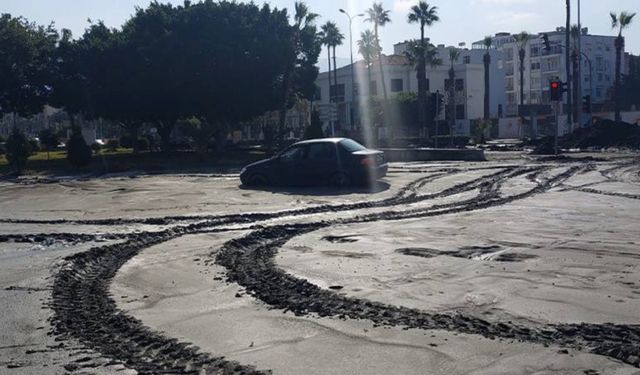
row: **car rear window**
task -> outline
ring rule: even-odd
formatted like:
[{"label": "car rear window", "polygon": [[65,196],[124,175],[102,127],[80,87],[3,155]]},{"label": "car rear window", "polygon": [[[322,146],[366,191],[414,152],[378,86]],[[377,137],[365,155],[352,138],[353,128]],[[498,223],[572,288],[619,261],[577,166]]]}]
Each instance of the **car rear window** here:
[{"label": "car rear window", "polygon": [[340,141],[340,143],[344,148],[350,152],[353,152],[365,150],[367,148],[357,142],[350,139],[347,139]]}]

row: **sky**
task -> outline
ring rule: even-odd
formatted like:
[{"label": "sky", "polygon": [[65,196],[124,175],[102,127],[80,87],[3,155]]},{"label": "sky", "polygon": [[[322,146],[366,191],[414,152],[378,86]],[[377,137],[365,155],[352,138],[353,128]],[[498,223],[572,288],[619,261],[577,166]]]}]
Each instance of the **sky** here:
[{"label": "sky", "polygon": [[[440,20],[425,32],[434,44],[458,45],[461,41],[471,48],[471,43],[498,32],[519,32],[524,30],[533,33],[552,30],[565,24],[565,1],[561,0],[427,0],[430,5],[437,6]],[[15,16],[19,15],[41,24],[55,23],[56,28],[69,28],[75,36],[80,36],[88,24],[88,19],[104,21],[108,26],[117,27],[123,24],[133,13],[136,6],[145,7],[152,0],[0,0],[0,13],[9,13]],[[624,33],[626,37],[626,50],[638,55],[640,51],[640,0],[581,0],[583,27],[588,27],[591,34],[615,35],[611,29],[609,11],[629,11],[638,13],[632,25]],[[320,14],[319,25],[330,20],[336,22],[346,38],[344,45],[337,49],[337,54],[343,64],[349,61],[349,25],[346,15],[339,12],[340,7],[355,15],[372,6],[373,0],[305,0],[312,12]],[[384,8],[391,11],[391,23],[380,30],[384,52],[392,53],[394,43],[419,37],[419,25],[406,22],[409,10],[418,0],[382,0]],[[353,20],[354,59],[358,59],[355,44],[361,31],[372,27],[362,18]],[[293,9],[294,0],[266,0],[274,7]],[[577,0],[572,0],[572,23],[577,23]],[[324,50],[320,60],[321,67],[326,53]],[[182,0],[172,1],[159,1],[181,4]],[[258,5],[265,0],[254,0]]]}]

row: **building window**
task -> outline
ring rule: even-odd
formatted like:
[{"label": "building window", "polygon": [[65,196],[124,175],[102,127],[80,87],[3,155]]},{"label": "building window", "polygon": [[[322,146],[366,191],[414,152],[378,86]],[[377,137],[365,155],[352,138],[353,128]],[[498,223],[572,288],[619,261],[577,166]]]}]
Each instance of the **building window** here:
[{"label": "building window", "polygon": [[531,65],[531,70],[540,70],[540,62],[532,62]]},{"label": "building window", "polygon": [[459,120],[464,120],[465,118],[465,106],[463,105],[456,105],[456,119]]},{"label": "building window", "polygon": [[338,84],[337,86],[333,84],[330,88],[330,91],[331,97],[334,101],[335,102],[344,102],[345,98],[345,85],[343,84]]},{"label": "building window", "polygon": [[505,60],[508,61],[512,61],[514,57],[514,50],[511,48],[509,48],[505,50],[506,54]]},{"label": "building window", "polygon": [[430,81],[427,77],[426,82],[426,91],[430,91]]},{"label": "building window", "polygon": [[464,56],[463,59],[463,63],[466,64],[470,64],[471,62],[470,56]]},{"label": "building window", "polygon": [[378,94],[377,85],[377,81],[371,81],[369,87],[369,95],[373,96],[377,96]]},{"label": "building window", "polygon": [[322,100],[322,92],[321,87],[317,86],[315,88],[314,100],[318,101]]},{"label": "building window", "polygon": [[516,100],[516,96],[515,93],[509,93],[507,96],[507,100],[509,104],[515,104]]},{"label": "building window", "polygon": [[403,90],[403,80],[401,79],[392,79],[391,82],[391,92],[402,92]]},{"label": "building window", "polygon": [[463,91],[464,89],[464,79],[456,79],[455,82],[455,90],[458,91]]},{"label": "building window", "polygon": [[530,48],[530,54],[532,57],[536,57],[540,55],[540,46],[538,45],[532,45]]},{"label": "building window", "polygon": [[601,98],[602,96],[602,91],[603,91],[602,87],[598,86],[600,87],[596,87],[596,97]]}]

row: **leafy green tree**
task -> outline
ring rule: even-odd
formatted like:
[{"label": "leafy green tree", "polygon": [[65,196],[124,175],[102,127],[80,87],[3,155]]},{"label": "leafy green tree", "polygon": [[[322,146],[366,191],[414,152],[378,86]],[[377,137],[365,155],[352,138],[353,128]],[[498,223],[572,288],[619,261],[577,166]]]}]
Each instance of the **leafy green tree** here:
[{"label": "leafy green tree", "polygon": [[39,132],[38,136],[41,144],[47,152],[47,160],[51,159],[50,158],[50,151],[56,148],[60,142],[57,132],[50,128],[46,128]]},{"label": "leafy green tree", "polygon": [[80,167],[88,165],[91,161],[92,155],[92,151],[91,147],[87,145],[79,127],[75,126],[72,130],[71,136],[67,144],[67,158],[70,163],[75,167]]},{"label": "leafy green tree", "polygon": [[615,114],[615,121],[619,123],[622,121],[621,116],[621,102],[622,100],[620,96],[621,86],[621,64],[622,52],[624,49],[624,38],[621,32],[631,24],[636,14],[624,11],[618,15],[613,12],[610,13],[612,29],[618,29],[618,35],[615,41],[616,55],[616,66],[615,75],[614,92]]},{"label": "leafy green tree", "polygon": [[278,142],[282,147],[285,130],[286,111],[293,106],[297,98],[311,99],[315,92],[315,82],[318,72],[316,65],[321,49],[322,41],[314,22],[320,15],[311,12],[303,1],[296,1],[294,5],[294,24],[289,27],[289,44],[285,56],[287,60],[284,66],[284,70],[282,86],[282,100],[279,114],[278,129]]},{"label": "leafy green tree", "polygon": [[20,172],[25,168],[28,158],[31,154],[32,150],[30,142],[24,133],[15,126],[7,139],[6,146],[6,157],[10,166],[14,168],[15,171]]},{"label": "leafy green tree", "polygon": [[50,75],[53,53],[59,35],[52,26],[44,27],[33,24],[20,17],[13,17],[8,14],[1,14],[0,20],[0,114],[11,113],[27,116],[40,112],[45,104],[50,93]]},{"label": "leafy green tree", "polygon": [[[438,57],[438,53],[436,47],[430,43],[427,37],[424,44],[415,40],[409,41],[407,50],[404,55],[409,59],[409,63],[415,67],[418,78],[418,81],[421,74],[421,64],[433,68],[442,64],[442,60]],[[425,97],[424,99],[420,97],[420,93],[418,91],[418,102],[416,106],[418,113],[420,127],[426,132],[425,135],[428,136],[429,130],[426,122],[431,122],[435,117],[434,110],[428,111],[429,108],[427,100],[430,96],[428,91],[424,93]],[[424,87],[426,90],[426,79],[425,77]]]},{"label": "leafy green tree", "polygon": [[358,48],[358,52],[363,56],[363,59],[367,68],[368,81],[367,85],[368,89],[367,91],[369,96],[371,95],[371,90],[372,74],[371,69],[374,61],[380,53],[380,49],[377,43],[376,44],[375,36],[371,30],[366,30],[361,33],[361,39],[357,41]]},{"label": "leafy green tree", "polygon": [[426,58],[426,54],[429,41],[425,36],[425,27],[429,27],[439,20],[437,13],[437,7],[431,6],[426,1],[420,1],[418,4],[413,6],[408,16],[408,23],[419,23],[420,27],[420,35],[419,48],[415,49],[415,52],[419,52],[416,70],[417,70],[418,86],[418,110],[420,125],[423,129],[427,130],[427,120],[426,116],[427,98]]}]

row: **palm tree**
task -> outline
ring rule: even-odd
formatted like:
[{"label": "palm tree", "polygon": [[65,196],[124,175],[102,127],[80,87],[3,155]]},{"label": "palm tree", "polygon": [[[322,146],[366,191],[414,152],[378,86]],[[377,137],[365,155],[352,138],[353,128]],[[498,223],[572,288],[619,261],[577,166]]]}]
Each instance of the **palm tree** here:
[{"label": "palm tree", "polygon": [[328,21],[323,25],[321,27],[321,36],[322,44],[327,47],[328,67],[328,73],[330,93],[329,95],[330,99],[330,102],[333,102],[333,95],[331,94],[332,76],[331,53],[331,49],[333,45],[336,36],[339,32],[336,24],[332,21]]},{"label": "palm tree", "polygon": [[579,56],[580,52],[578,49],[578,41],[580,34],[580,28],[577,24],[571,25],[570,33],[572,40],[571,50],[572,70],[572,83],[573,111],[573,117],[575,121],[579,123],[579,116],[578,112],[579,104],[579,81],[581,76],[580,71]]},{"label": "palm tree", "polygon": [[373,23],[374,27],[374,33],[376,45],[379,51],[378,56],[378,60],[381,79],[382,83],[383,93],[385,103],[387,102],[388,98],[382,60],[382,50],[380,42],[379,33],[379,27],[384,27],[386,24],[391,22],[389,15],[389,11],[384,9],[381,3],[374,3],[371,8],[366,10],[367,17],[365,21]]},{"label": "palm tree", "polygon": [[333,50],[333,60],[334,72],[333,76],[334,82],[336,101],[337,103],[337,98],[338,94],[337,89],[338,85],[337,80],[337,75],[336,52],[336,47],[343,44],[344,36],[337,27],[336,27],[332,35],[331,42],[331,46]]},{"label": "palm tree", "polygon": [[629,13],[623,10],[618,16],[614,12],[610,12],[612,29],[619,29],[618,35],[615,41],[616,55],[616,66],[614,90],[615,120],[617,122],[621,122],[621,100],[620,96],[621,80],[621,55],[624,48],[624,39],[621,32],[630,25],[636,13]]},{"label": "palm tree", "polygon": [[283,76],[283,102],[279,113],[278,134],[278,143],[282,143],[284,138],[285,122],[287,110],[292,103],[291,98],[292,77],[298,55],[301,49],[300,37],[302,32],[308,27],[314,27],[314,22],[320,15],[311,13],[305,3],[297,0],[294,5],[295,9],[292,41],[291,39],[293,57],[286,67]]},{"label": "palm tree", "polygon": [[525,72],[524,60],[526,56],[526,46],[529,39],[529,34],[525,31],[523,31],[518,34],[514,35],[515,42],[518,49],[519,63],[519,68],[520,78],[519,82],[520,90],[520,105],[524,105],[524,70]]},{"label": "palm tree", "polygon": [[493,44],[493,38],[490,36],[485,36],[483,43],[486,49],[486,51],[483,57],[484,69],[484,120],[489,120],[490,116],[490,69],[491,59],[490,50]]},{"label": "palm tree", "polygon": [[450,105],[449,111],[450,115],[449,122],[449,130],[450,146],[453,147],[453,131],[455,122],[456,112],[455,87],[455,72],[454,65],[460,57],[460,50],[454,47],[449,47],[449,54],[450,65],[449,74],[449,107]]},{"label": "palm tree", "polygon": [[358,51],[363,57],[365,64],[367,68],[368,80],[368,91],[369,97],[371,94],[371,87],[370,87],[372,79],[371,68],[373,64],[373,60],[377,58],[380,52],[380,51],[376,42],[374,33],[370,30],[366,30],[361,33],[361,39],[357,43],[358,47]]},{"label": "palm tree", "polygon": [[425,55],[427,48],[428,39],[425,40],[425,26],[430,26],[435,22],[439,21],[439,18],[437,14],[437,7],[431,6],[426,1],[420,1],[418,4],[413,6],[408,16],[408,23],[419,23],[421,35],[420,40],[420,46],[419,51],[422,52],[419,56],[417,68],[418,89],[419,117],[420,125],[422,129],[427,129],[426,122],[426,100],[427,96],[426,73],[426,66]]}]

